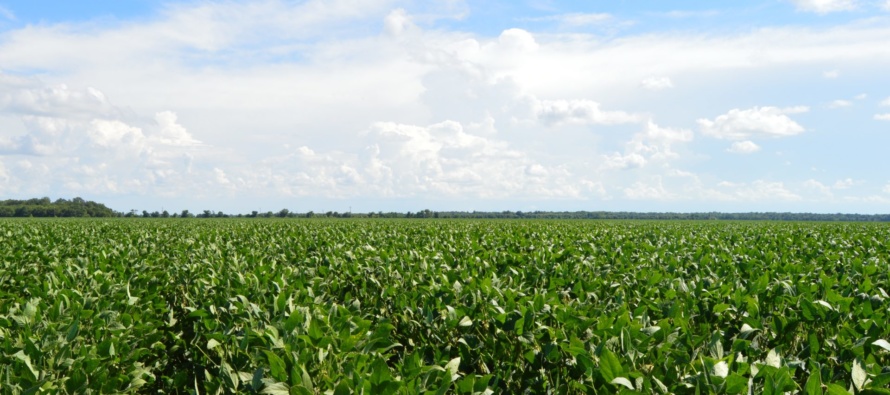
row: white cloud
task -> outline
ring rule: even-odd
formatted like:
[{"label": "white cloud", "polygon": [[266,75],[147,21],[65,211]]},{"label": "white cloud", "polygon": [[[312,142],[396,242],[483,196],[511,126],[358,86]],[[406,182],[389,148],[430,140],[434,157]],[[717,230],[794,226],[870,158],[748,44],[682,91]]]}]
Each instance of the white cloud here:
[{"label": "white cloud", "polygon": [[786,188],[783,182],[757,180],[750,183],[743,183],[721,182],[719,186],[733,196],[733,198],[743,201],[798,201],[802,199],[799,195]]},{"label": "white cloud", "polygon": [[531,52],[536,50],[539,46],[534,37],[531,33],[525,30],[516,28],[511,28],[503,31],[498,38],[499,45],[508,49],[521,52]]},{"label": "white cloud", "polygon": [[873,118],[876,120],[885,121],[890,121],[890,113],[884,113],[882,114],[875,114]]},{"label": "white cloud", "polygon": [[834,189],[847,189],[857,184],[858,182],[850,178],[846,178],[846,179],[836,181],[833,186]]},{"label": "white cloud", "polygon": [[360,153],[341,151],[317,151],[304,146],[285,156],[268,158],[255,169],[245,170],[242,177],[249,178],[248,184],[278,191],[290,196],[381,197],[452,199],[480,198],[495,199],[516,196],[531,198],[583,198],[585,193],[601,194],[601,183],[584,177],[572,177],[569,170],[559,165],[550,165],[536,161],[528,154],[510,147],[506,142],[474,134],[458,122],[447,121],[425,126],[383,122],[375,123],[360,136],[367,148]]},{"label": "white cloud", "polygon": [[721,11],[717,10],[673,10],[660,14],[661,15],[671,18],[698,18],[711,17],[716,16],[721,14]]},{"label": "white cloud", "polygon": [[749,140],[734,142],[728,150],[729,152],[743,154],[748,154],[760,151],[761,147]]},{"label": "white cloud", "polygon": [[644,156],[637,152],[631,152],[623,154],[617,152],[610,155],[604,155],[604,167],[608,169],[631,169],[644,167],[649,162]]},{"label": "white cloud", "polygon": [[16,20],[16,17],[14,13],[8,9],[2,6],[0,6],[0,17],[2,17],[8,20],[12,21]]},{"label": "white cloud", "polygon": [[828,108],[832,109],[836,109],[850,107],[854,104],[851,102],[852,101],[839,99],[840,100],[835,100],[831,102],[828,106]]},{"label": "white cloud", "polygon": [[890,97],[887,98],[879,103],[880,106],[890,106]]},{"label": "white cloud", "polygon": [[809,12],[814,12],[820,14],[825,14],[833,12],[854,10],[859,7],[856,0],[789,0],[796,5],[798,10]]},{"label": "white cloud", "polygon": [[840,72],[836,70],[831,70],[827,71],[824,71],[822,74],[823,77],[829,79],[835,79],[839,77],[840,76]]},{"label": "white cloud", "polygon": [[171,111],[163,111],[155,114],[155,120],[160,128],[156,137],[159,142],[169,145],[184,146],[190,146],[200,144],[200,141],[196,140],[183,126],[177,123],[177,115]]},{"label": "white cloud", "polygon": [[650,120],[646,124],[643,131],[634,135],[625,145],[624,153],[617,152],[603,156],[603,169],[625,169],[642,168],[652,161],[669,161],[680,156],[673,148],[675,145],[692,141],[694,137],[690,130],[661,127]]},{"label": "white cloud", "polygon": [[890,11],[890,0],[883,0],[885,1],[881,4],[881,8],[885,11]]},{"label": "white cloud", "polygon": [[86,131],[93,143],[101,147],[140,146],[144,143],[145,137],[140,128],[130,126],[120,121],[114,120],[113,121],[96,119],[91,122],[90,128]]},{"label": "white cloud", "polygon": [[882,188],[882,192],[886,194],[890,194],[890,183],[888,183]]},{"label": "white cloud", "polygon": [[589,100],[536,100],[534,103],[534,110],[536,118],[549,125],[570,124],[600,124],[604,125],[628,123],[635,123],[641,121],[641,116],[628,113],[621,111],[605,111],[600,109],[600,103]]},{"label": "white cloud", "polygon": [[646,89],[655,91],[660,90],[671,88],[674,86],[670,78],[666,77],[649,77],[642,80],[640,83],[641,86]]},{"label": "white cloud", "polygon": [[664,186],[661,177],[656,177],[650,182],[636,182],[629,187],[623,190],[625,197],[634,200],[668,200],[676,198],[675,194],[667,190]]},{"label": "white cloud", "polygon": [[[769,95],[762,75],[775,76],[776,89],[785,89],[789,74],[818,80],[825,68],[838,67],[846,73],[890,63],[889,27],[871,22],[814,26],[774,26],[723,33],[698,29],[607,35],[568,33],[559,29],[509,29],[497,34],[461,31],[418,9],[420,2],[312,0],[297,2],[262,1],[248,2],[193,2],[172,4],[156,16],[117,24],[42,24],[0,32],[0,64],[9,70],[40,70],[40,80],[0,73],[0,143],[7,176],[23,189],[20,179],[42,180],[36,188],[73,188],[152,197],[195,189],[211,196],[238,189],[244,196],[386,197],[542,199],[581,199],[628,195],[745,202],[749,194],[778,188],[767,181],[711,190],[706,182],[733,174],[718,151],[753,152],[762,138],[796,135],[805,132],[793,115],[806,108],[738,107]],[[707,144],[687,144],[695,138],[691,130],[662,127],[646,120],[657,119],[676,126],[695,118],[695,108],[712,118],[699,121],[701,132],[733,143],[709,153]],[[609,24],[611,17],[601,14],[562,14],[550,20],[563,26]],[[677,98],[646,94],[641,89],[665,89],[682,80]],[[782,162],[764,157],[762,166],[751,166],[752,180]],[[717,13],[674,12],[666,17],[700,17]],[[27,157],[30,169],[15,163]]]},{"label": "white cloud", "polygon": [[544,22],[555,22],[567,27],[577,27],[591,25],[598,25],[613,19],[613,16],[607,13],[564,13],[566,14],[551,15],[542,17],[526,18],[522,18],[523,21]]},{"label": "white cloud", "polygon": [[854,97],[856,100],[863,100],[867,98],[868,96],[867,94],[863,93],[859,94]]},{"label": "white cloud", "polygon": [[805,181],[803,185],[807,189],[815,192],[822,196],[827,197],[833,197],[832,188],[818,181],[813,179],[808,179],[810,180]]},{"label": "white cloud", "polygon": [[756,107],[744,110],[734,109],[725,114],[719,116],[713,120],[699,119],[697,123],[704,134],[721,139],[742,140],[754,137],[781,137],[792,136],[802,133],[806,130],[786,115],[809,111],[807,107],[798,106],[789,108],[765,107]]}]

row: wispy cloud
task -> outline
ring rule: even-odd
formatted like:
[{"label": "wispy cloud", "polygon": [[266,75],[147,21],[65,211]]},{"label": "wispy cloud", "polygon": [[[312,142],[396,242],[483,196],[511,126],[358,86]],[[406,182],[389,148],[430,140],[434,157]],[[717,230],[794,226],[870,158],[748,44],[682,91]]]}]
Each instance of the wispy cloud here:
[{"label": "wispy cloud", "polygon": [[594,25],[599,25],[613,20],[614,19],[613,15],[606,13],[567,13],[563,14],[560,14],[537,17],[520,18],[521,21],[538,22],[554,22],[564,26],[572,27],[576,27]]},{"label": "wispy cloud", "polygon": [[790,0],[800,11],[812,12],[820,14],[826,14],[841,11],[850,11],[858,8],[858,2],[855,0]]},{"label": "wispy cloud", "polygon": [[14,13],[10,10],[0,5],[0,17],[4,18],[8,20],[15,21],[16,17]]}]

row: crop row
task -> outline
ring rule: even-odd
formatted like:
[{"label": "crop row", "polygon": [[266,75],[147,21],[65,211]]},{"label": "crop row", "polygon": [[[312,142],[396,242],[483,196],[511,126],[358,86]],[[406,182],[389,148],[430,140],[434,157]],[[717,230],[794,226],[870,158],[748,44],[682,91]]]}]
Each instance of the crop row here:
[{"label": "crop row", "polygon": [[267,394],[428,393],[728,393],[890,393],[890,333],[887,296],[890,229],[883,225],[697,222],[282,220],[135,221],[97,220],[6,220],[0,226],[0,393],[263,393]]}]

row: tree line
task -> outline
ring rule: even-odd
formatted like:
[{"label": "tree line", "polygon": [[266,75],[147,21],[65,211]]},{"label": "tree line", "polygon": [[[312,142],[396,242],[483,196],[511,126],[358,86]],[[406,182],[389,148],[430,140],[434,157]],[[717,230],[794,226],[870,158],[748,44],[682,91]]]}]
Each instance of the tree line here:
[{"label": "tree line", "polygon": [[79,197],[69,200],[63,199],[59,199],[52,201],[47,197],[24,200],[8,200],[0,201],[0,217],[116,217],[120,214],[102,204],[91,201],[86,201]]},{"label": "tree line", "polygon": [[79,197],[70,200],[60,199],[52,201],[47,197],[37,199],[0,201],[0,217],[101,217],[152,218],[403,218],[422,219],[427,218],[480,219],[584,219],[607,220],[751,220],[774,221],[833,221],[856,222],[890,222],[890,214],[873,214],[762,212],[732,213],[714,212],[685,213],[671,212],[622,212],[600,211],[496,211],[434,211],[427,209],[414,212],[376,212],[360,213],[329,211],[323,213],[307,212],[296,212],[284,209],[275,212],[271,211],[233,214],[210,210],[194,213],[184,209],[180,212],[134,210],[124,213],[115,211],[100,203],[85,200]]}]

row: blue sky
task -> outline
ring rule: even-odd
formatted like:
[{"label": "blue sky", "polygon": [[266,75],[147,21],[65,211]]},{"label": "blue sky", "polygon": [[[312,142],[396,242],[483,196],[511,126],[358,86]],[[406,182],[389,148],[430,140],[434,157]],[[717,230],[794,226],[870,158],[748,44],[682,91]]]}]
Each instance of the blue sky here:
[{"label": "blue sky", "polygon": [[397,0],[261,1],[0,1],[0,198],[80,197],[106,202],[117,210],[219,210],[227,212],[289,209],[293,211],[544,210],[890,212],[890,83],[890,0],[640,1],[403,1]]}]

